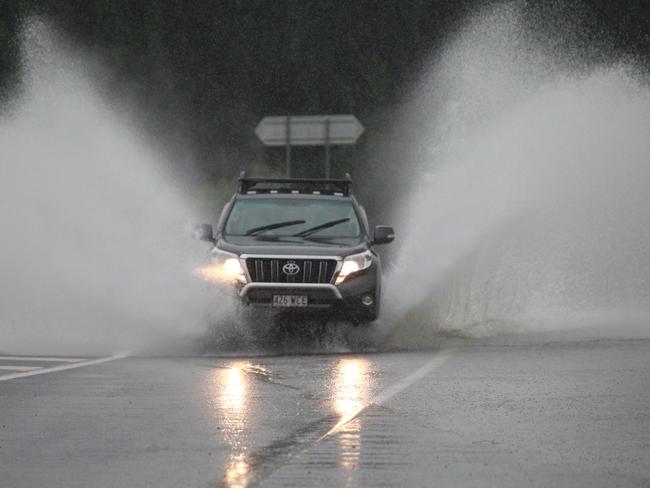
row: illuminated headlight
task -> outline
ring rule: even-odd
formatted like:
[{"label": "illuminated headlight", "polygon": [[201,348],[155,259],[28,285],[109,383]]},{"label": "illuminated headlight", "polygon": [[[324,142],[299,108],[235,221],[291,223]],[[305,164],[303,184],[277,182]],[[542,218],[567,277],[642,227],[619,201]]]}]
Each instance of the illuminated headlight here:
[{"label": "illuminated headlight", "polygon": [[216,283],[220,283],[238,281],[241,283],[247,283],[245,273],[240,261],[239,257],[235,254],[220,250],[215,248],[211,254],[211,265],[201,267],[196,269],[196,274],[206,281]]},{"label": "illuminated headlight", "polygon": [[224,274],[228,277],[236,278],[243,274],[243,270],[240,263],[238,258],[227,258],[223,264],[223,268]]},{"label": "illuminated headlight", "polygon": [[365,251],[365,252],[349,256],[344,259],[343,264],[336,281],[337,285],[343,282],[349,275],[366,269],[370,267],[372,263],[372,255],[370,251]]}]

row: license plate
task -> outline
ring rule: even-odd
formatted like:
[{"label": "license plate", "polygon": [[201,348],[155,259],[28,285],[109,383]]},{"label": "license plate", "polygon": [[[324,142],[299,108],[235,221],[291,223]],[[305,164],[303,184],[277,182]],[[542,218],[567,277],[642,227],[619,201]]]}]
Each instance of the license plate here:
[{"label": "license plate", "polygon": [[273,295],[273,306],[278,307],[308,307],[308,297],[303,295]]}]

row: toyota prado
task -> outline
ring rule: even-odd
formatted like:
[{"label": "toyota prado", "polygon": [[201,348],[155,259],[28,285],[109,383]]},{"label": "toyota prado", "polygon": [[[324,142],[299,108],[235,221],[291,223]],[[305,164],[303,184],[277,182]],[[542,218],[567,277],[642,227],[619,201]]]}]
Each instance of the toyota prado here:
[{"label": "toyota prado", "polygon": [[247,178],[243,172],[239,182],[239,190],[225,206],[215,231],[209,223],[195,226],[195,237],[212,243],[211,264],[201,272],[212,281],[226,283],[233,288],[243,303],[255,307],[265,307],[281,311],[314,314],[324,319],[335,318],[349,320],[356,324],[368,323],[378,318],[381,295],[381,262],[373,247],[393,241],[394,233],[391,227],[378,225],[371,236],[365,211],[352,194],[349,174],[345,179],[291,179]]}]

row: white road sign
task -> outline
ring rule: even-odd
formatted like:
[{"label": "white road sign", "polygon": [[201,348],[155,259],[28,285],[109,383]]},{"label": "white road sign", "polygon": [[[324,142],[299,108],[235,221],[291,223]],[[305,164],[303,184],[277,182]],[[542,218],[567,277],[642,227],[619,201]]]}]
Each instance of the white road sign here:
[{"label": "white road sign", "polygon": [[303,145],[339,145],[354,144],[365,129],[354,115],[318,115],[316,116],[270,116],[264,117],[255,130],[256,134],[263,143],[268,146]]}]

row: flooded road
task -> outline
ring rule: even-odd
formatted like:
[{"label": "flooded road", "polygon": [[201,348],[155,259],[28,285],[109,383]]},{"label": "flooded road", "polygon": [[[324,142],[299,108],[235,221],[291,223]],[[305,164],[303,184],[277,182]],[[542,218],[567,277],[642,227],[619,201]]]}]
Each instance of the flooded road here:
[{"label": "flooded road", "polygon": [[108,358],[102,363],[84,358],[33,358],[2,355],[0,377],[0,466],[3,487],[150,486],[164,487],[325,486],[649,486],[650,477],[650,340],[615,340],[530,343],[493,339],[490,343],[470,342],[425,352],[237,357]]}]

